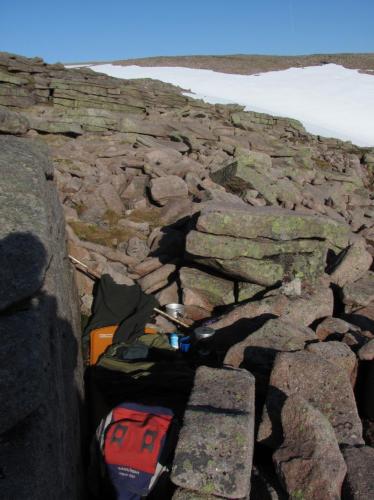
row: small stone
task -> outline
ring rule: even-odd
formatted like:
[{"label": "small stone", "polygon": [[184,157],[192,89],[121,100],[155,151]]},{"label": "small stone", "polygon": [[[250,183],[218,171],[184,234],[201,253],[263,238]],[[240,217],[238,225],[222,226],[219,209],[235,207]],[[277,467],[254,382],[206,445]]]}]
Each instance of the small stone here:
[{"label": "small stone", "polygon": [[178,286],[176,282],[174,282],[156,294],[156,297],[160,305],[163,306],[167,304],[175,303],[179,303],[178,290]]},{"label": "small stone", "polygon": [[115,189],[110,183],[106,183],[98,187],[97,193],[104,201],[108,209],[109,210],[114,212],[118,214],[122,214],[124,209],[122,201],[119,195]]},{"label": "small stone", "polygon": [[282,284],[282,293],[287,296],[292,297],[300,296],[302,291],[302,282],[300,278],[296,278],[289,282],[287,282]]},{"label": "small stone", "polygon": [[355,332],[350,332],[344,335],[343,340],[342,338],[342,343],[346,344],[357,356],[359,351],[359,350],[371,340],[374,338],[374,336],[371,332],[367,331],[357,331]]},{"label": "small stone", "polygon": [[349,323],[339,318],[331,317],[327,317],[317,326],[316,330],[316,334],[319,340],[323,341],[327,339],[331,336],[335,336],[336,333],[341,337],[350,331],[359,331],[360,329],[356,326]]},{"label": "small stone", "polygon": [[343,301],[346,306],[346,312],[350,313],[369,305],[370,303],[374,301],[374,272],[369,271],[364,276],[353,283],[349,283],[344,286],[342,292],[343,297]]},{"label": "small stone", "polygon": [[146,241],[143,240],[138,237],[133,237],[128,240],[128,242],[126,252],[129,256],[133,257],[140,261],[143,261],[148,255],[150,251],[150,250],[147,245]]},{"label": "small stone", "polygon": [[253,298],[258,294],[265,292],[266,288],[260,285],[258,285],[251,283],[243,282],[239,282],[238,285],[238,302],[241,302]]},{"label": "small stone", "polygon": [[365,361],[370,361],[374,360],[374,339],[372,339],[364,345],[358,350],[358,356],[360,360]]},{"label": "small stone", "polygon": [[142,233],[147,236],[149,234],[150,230],[149,223],[147,222],[136,222],[132,221],[129,219],[120,219],[118,222],[118,226],[135,231],[138,231]]},{"label": "small stone", "polygon": [[148,291],[151,289],[154,291],[160,290],[164,286],[168,284],[168,281],[171,275],[175,272],[176,268],[175,264],[166,264],[138,280],[138,282],[144,292],[152,293]]},{"label": "small stone", "polygon": [[153,179],[150,184],[150,187],[152,199],[160,205],[165,205],[170,199],[177,198],[186,198],[188,195],[188,189],[187,185],[184,180],[179,177],[172,175],[163,177]]}]

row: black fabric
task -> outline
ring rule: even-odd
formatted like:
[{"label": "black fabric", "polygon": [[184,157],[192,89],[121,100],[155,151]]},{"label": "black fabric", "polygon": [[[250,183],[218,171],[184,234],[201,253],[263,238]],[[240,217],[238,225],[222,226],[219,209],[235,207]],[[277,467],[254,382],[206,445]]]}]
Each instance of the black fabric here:
[{"label": "black fabric", "polygon": [[113,343],[124,342],[135,339],[144,333],[144,327],[150,320],[154,308],[160,305],[154,296],[145,294],[137,284],[130,286],[115,283],[110,275],[104,274],[96,286],[94,301],[92,310],[93,312],[83,335],[88,336],[92,330],[103,327],[118,324],[118,326],[113,339]]},{"label": "black fabric", "polygon": [[[107,411],[121,402],[126,401],[138,402],[144,404],[166,406],[172,409],[177,416],[182,416],[193,385],[195,370],[182,360],[172,362],[168,361],[159,361],[143,376],[136,378],[130,374],[103,368],[99,366],[94,366],[90,368],[90,379],[93,386],[100,394],[100,400],[103,408]],[[95,422],[97,425],[99,418],[103,418],[103,410],[99,408],[100,413]],[[95,411],[96,416],[99,413]]]}]

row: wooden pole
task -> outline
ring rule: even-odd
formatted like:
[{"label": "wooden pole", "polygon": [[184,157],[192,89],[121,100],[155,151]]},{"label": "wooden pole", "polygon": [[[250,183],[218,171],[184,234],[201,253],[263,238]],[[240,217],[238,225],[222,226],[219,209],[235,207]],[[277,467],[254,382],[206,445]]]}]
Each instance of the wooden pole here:
[{"label": "wooden pole", "polygon": [[94,278],[96,279],[100,279],[101,277],[101,275],[91,269],[86,265],[85,264],[74,257],[70,255],[68,257],[76,267],[79,266],[83,268],[83,270],[82,271],[89,275],[89,276],[92,280]]},{"label": "wooden pole", "polygon": [[171,316],[165,312],[157,308],[154,308],[154,311],[163,316],[169,320],[185,328],[189,328],[189,325],[178,319]]}]

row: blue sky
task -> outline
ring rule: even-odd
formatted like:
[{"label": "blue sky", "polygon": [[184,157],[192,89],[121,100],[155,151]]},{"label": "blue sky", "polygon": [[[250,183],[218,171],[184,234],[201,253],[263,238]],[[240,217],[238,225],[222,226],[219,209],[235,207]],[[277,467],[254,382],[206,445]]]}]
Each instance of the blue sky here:
[{"label": "blue sky", "polygon": [[41,56],[48,62],[64,62],[99,61],[162,55],[217,54],[296,54],[350,52],[374,52],[374,0],[174,0],[91,0],[75,1],[17,0],[13,2],[2,0],[0,4],[0,50],[30,56]]}]

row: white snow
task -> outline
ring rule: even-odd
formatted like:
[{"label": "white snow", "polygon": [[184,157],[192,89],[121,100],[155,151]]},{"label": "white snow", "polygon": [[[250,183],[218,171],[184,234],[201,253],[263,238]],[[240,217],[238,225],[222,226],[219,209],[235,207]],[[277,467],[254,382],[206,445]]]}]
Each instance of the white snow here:
[{"label": "white snow", "polygon": [[109,64],[89,66],[95,71],[105,73],[111,76],[125,79],[140,78],[151,78],[174,84],[191,91],[185,94],[212,103],[238,103],[245,106],[247,110],[258,111],[275,115],[299,119],[310,133],[352,141],[359,146],[374,146],[374,76],[333,64],[276,71],[254,75],[233,75],[206,70],[177,67],[154,67],[120,66]]}]

